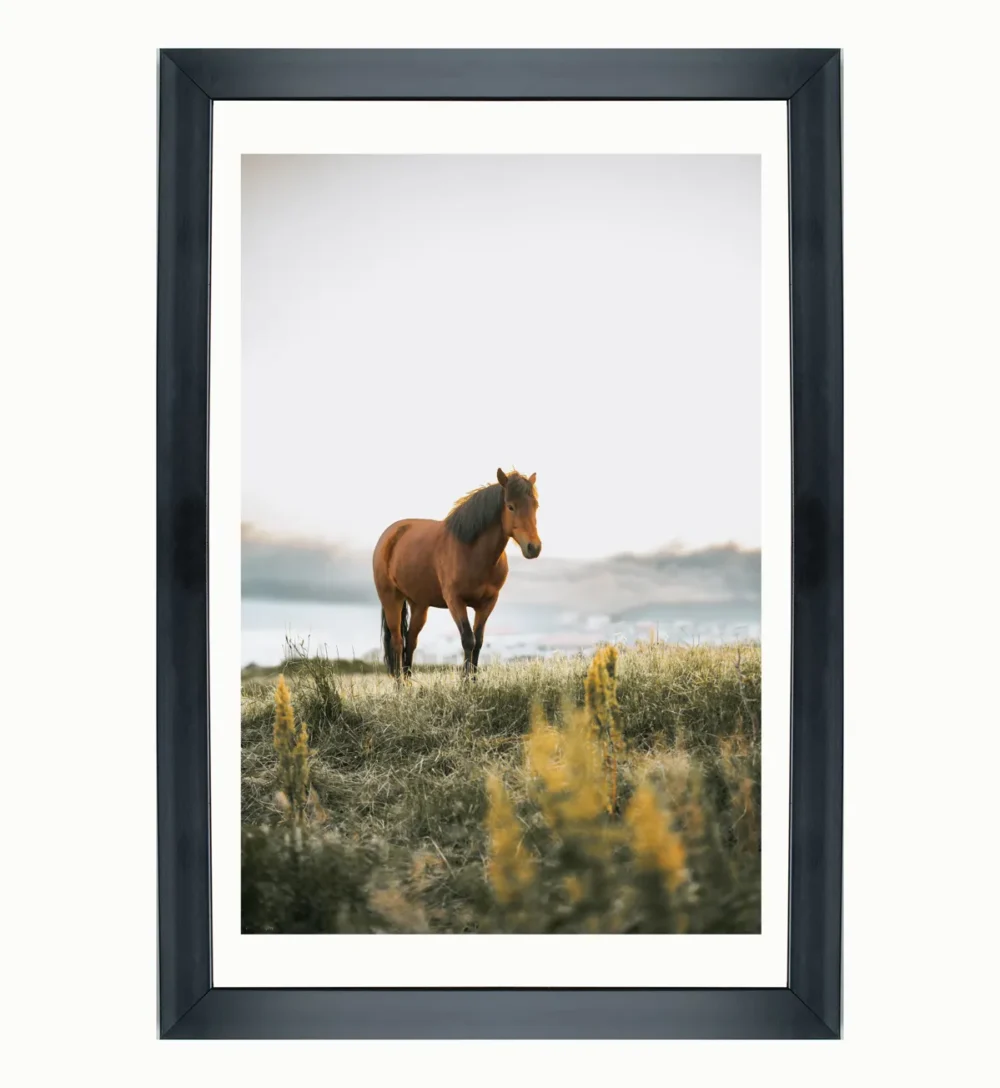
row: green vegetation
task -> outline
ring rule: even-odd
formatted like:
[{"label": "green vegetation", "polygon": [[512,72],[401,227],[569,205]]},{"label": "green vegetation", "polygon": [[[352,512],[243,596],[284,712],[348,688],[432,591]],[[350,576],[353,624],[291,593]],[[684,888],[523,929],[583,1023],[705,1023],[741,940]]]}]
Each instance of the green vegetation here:
[{"label": "green vegetation", "polygon": [[[241,680],[265,679],[275,683],[279,675],[283,674],[287,677],[301,671],[314,675],[317,668],[334,677],[350,675],[363,675],[382,676],[386,675],[386,668],[381,659],[376,660],[311,657],[300,655],[287,657],[279,666],[263,666],[252,663],[242,668]],[[423,672],[454,672],[454,666],[445,664],[416,666]]]},{"label": "green vegetation", "polygon": [[242,690],[243,929],[253,932],[757,932],[760,924],[760,647],[752,643],[719,647],[680,647],[650,642],[621,651],[604,647],[592,660],[567,658],[489,665],[474,683],[463,683],[457,668],[417,669],[413,683],[398,687],[388,676],[346,671],[342,663],[293,655],[281,670],[243,675]]}]

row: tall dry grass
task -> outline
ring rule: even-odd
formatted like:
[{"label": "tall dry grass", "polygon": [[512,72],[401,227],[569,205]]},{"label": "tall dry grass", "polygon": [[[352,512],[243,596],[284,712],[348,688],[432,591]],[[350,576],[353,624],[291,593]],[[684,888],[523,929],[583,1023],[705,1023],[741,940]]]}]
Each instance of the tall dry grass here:
[{"label": "tall dry grass", "polygon": [[[243,681],[243,927],[250,932],[752,932],[759,929],[760,865],[760,651],[757,645],[685,648],[652,643],[619,651],[605,647],[592,660],[560,659],[488,666],[471,685],[446,669],[417,673],[415,684],[399,688],[386,677],[344,675],[315,658],[280,679],[261,675]],[[293,709],[291,732],[283,725],[286,752],[294,753],[304,732],[308,779],[303,786],[299,765],[278,747],[277,717],[286,713],[282,686]]]}]

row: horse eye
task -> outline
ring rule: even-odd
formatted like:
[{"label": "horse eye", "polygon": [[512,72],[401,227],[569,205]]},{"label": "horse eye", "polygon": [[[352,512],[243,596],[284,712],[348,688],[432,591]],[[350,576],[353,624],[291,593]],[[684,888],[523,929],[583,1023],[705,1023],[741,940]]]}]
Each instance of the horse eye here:
[{"label": "horse eye", "polygon": [[507,507],[509,511],[513,512],[515,507],[511,504],[507,504]]}]

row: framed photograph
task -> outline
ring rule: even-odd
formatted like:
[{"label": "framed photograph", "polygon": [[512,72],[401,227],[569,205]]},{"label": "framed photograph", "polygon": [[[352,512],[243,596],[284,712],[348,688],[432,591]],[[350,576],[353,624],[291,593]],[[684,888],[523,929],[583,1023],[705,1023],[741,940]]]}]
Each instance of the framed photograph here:
[{"label": "framed photograph", "polygon": [[162,1038],[840,1038],[841,1026],[843,567],[841,59],[839,50],[168,50],[159,52],[158,329],[158,683],[159,1025]]}]

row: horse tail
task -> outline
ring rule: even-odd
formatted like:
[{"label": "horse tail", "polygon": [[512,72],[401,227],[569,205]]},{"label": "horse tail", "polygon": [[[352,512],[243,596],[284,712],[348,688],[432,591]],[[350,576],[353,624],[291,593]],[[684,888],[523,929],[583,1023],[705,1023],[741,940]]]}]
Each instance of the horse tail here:
[{"label": "horse tail", "polygon": [[[396,656],[392,644],[392,634],[387,623],[384,607],[381,612],[381,631],[385,663],[391,675],[396,675],[401,671],[402,663],[396,660]],[[404,600],[402,604],[400,625],[402,641],[405,648],[408,632],[408,603]]]}]

